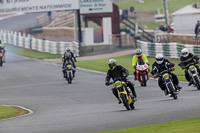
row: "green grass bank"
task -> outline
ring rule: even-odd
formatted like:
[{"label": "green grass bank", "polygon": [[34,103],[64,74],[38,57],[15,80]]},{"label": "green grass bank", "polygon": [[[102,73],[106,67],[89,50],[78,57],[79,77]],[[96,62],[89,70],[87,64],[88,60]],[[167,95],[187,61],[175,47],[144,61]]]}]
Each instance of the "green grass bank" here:
[{"label": "green grass bank", "polygon": [[29,113],[27,110],[22,109],[18,107],[10,106],[0,106],[0,120],[3,119],[5,119],[18,116],[23,115]]}]

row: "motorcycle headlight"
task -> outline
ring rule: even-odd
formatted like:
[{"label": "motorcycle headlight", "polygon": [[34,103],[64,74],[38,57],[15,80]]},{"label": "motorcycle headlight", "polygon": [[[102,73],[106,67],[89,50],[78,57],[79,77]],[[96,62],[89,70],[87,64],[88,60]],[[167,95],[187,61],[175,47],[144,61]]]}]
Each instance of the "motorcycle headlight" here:
[{"label": "motorcycle headlight", "polygon": [[168,73],[164,73],[166,74],[163,74],[162,78],[163,76],[163,79],[168,79],[169,78],[169,74]]}]

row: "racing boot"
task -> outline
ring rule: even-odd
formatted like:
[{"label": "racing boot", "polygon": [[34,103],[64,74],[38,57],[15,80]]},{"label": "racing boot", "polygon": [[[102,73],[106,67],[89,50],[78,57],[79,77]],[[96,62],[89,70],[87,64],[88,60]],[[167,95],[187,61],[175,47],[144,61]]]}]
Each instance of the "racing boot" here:
[{"label": "racing boot", "polygon": [[175,89],[177,89],[174,91],[178,92],[183,88],[180,86],[178,85],[180,84],[176,85]]},{"label": "racing boot", "polygon": [[190,85],[194,84],[193,80],[189,80],[191,81],[188,83],[188,86],[192,86]]},{"label": "racing boot", "polygon": [[167,89],[165,89],[164,92],[164,93],[166,97],[169,93]]}]

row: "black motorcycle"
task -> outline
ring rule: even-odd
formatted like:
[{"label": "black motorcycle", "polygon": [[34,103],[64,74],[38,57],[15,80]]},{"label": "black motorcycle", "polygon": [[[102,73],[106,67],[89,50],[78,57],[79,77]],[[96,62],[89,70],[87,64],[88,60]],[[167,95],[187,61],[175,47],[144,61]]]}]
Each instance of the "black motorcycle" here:
[{"label": "black motorcycle", "polygon": [[195,65],[196,64],[192,62],[190,63],[186,66],[181,68],[183,69],[187,69],[192,81],[193,81],[194,84],[197,88],[197,90],[200,90],[200,74],[199,74]]},{"label": "black motorcycle", "polygon": [[66,61],[64,71],[65,69],[65,74],[66,80],[67,80],[69,84],[71,84],[74,76],[75,76],[75,71],[71,62],[70,61]]},{"label": "black motorcycle", "polygon": [[175,91],[179,89],[176,88],[178,87],[174,85],[172,81],[171,70],[165,70],[160,73],[158,73],[158,75],[162,80],[162,81],[165,85],[168,91],[174,99],[177,99],[178,98],[177,94],[179,93]]}]

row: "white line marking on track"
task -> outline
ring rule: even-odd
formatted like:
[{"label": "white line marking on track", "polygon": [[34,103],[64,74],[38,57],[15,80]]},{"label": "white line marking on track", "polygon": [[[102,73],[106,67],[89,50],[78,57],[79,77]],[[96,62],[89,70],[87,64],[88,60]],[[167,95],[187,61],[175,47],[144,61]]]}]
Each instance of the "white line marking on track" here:
[{"label": "white line marking on track", "polygon": [[23,117],[29,115],[33,114],[33,111],[32,110],[21,106],[15,105],[0,105],[3,106],[11,106],[18,107],[25,110],[29,112],[30,113],[26,114],[14,117],[3,119],[0,120],[0,121],[5,120],[10,120],[11,119]]}]

